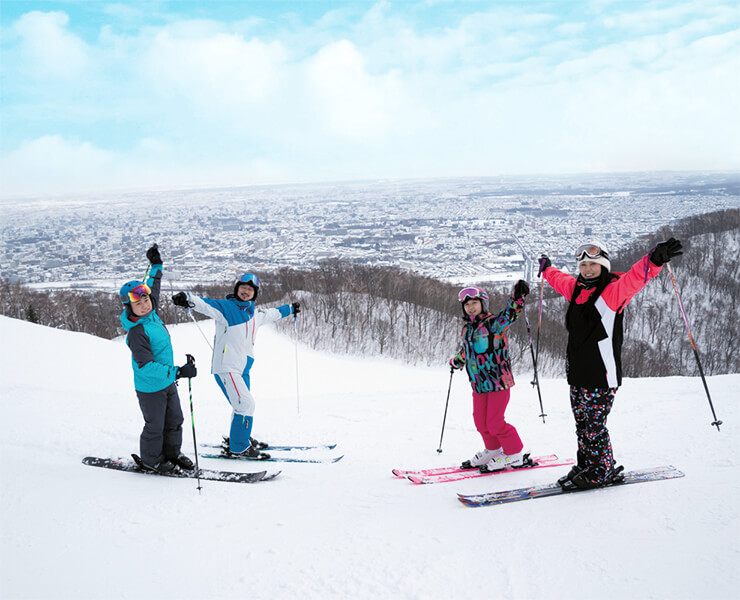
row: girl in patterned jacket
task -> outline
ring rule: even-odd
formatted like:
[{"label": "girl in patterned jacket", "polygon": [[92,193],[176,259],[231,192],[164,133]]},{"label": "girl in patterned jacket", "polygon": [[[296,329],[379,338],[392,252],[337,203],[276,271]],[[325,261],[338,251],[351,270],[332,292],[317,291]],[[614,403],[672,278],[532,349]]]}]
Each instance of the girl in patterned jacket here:
[{"label": "girl in patterned jacket", "polygon": [[473,389],[473,416],[475,425],[484,442],[484,448],[471,459],[462,464],[462,468],[484,468],[487,472],[525,465],[526,461],[522,442],[515,427],[505,421],[505,411],[509,401],[510,389],[514,384],[508,350],[506,331],[514,322],[524,306],[525,297],[530,292],[527,283],[520,279],[515,286],[506,308],[494,316],[489,311],[489,298],[484,289],[477,287],[464,288],[458,295],[464,315],[464,321],[459,352],[449,361],[452,367],[458,369],[465,367]]},{"label": "girl in patterned jacket", "polygon": [[631,267],[627,273],[612,273],[608,250],[603,243],[596,241],[582,245],[576,250],[575,257],[578,262],[579,276],[575,278],[553,267],[547,256],[542,255],[540,261],[541,273],[549,284],[569,301],[566,317],[568,340],[566,355],[566,369],[572,410],[575,418],[578,443],[577,463],[567,475],[558,481],[565,488],[575,487],[585,489],[601,486],[621,478],[622,467],[616,468],[606,421],[622,378],[621,358],[623,310],[627,303],[652,279],[658,275],[664,263],[681,253],[681,242],[672,238],[657,246]]},{"label": "girl in patterned jacket", "polygon": [[259,281],[256,275],[245,273],[235,285],[233,293],[220,300],[199,297],[190,293],[180,292],[171,298],[176,305],[193,309],[216,320],[211,372],[232,407],[232,418],[227,452],[260,459],[270,458],[267,454],[260,452],[251,439],[255,402],[250,390],[250,372],[254,359],[254,346],[257,329],[263,325],[275,322],[292,314],[298,315],[300,304],[296,303],[265,310],[255,310],[255,301],[259,291]]}]

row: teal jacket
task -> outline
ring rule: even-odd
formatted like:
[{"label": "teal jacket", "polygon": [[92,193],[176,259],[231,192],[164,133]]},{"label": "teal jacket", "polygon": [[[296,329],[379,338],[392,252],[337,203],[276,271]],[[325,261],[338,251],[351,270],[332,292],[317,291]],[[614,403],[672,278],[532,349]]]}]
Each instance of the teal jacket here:
[{"label": "teal jacket", "polygon": [[175,381],[177,368],[174,364],[173,351],[170,336],[164,324],[156,313],[161,283],[162,265],[152,265],[151,270],[146,282],[152,290],[151,300],[153,308],[150,313],[142,317],[136,317],[127,309],[120,315],[121,323],[127,334],[126,342],[132,353],[132,364],[134,375],[134,386],[137,391],[149,393],[166,389]]}]

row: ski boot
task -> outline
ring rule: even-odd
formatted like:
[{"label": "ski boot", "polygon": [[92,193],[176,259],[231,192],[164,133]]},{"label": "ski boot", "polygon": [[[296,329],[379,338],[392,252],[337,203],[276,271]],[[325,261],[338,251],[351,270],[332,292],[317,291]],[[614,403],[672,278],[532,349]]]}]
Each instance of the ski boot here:
[{"label": "ski boot", "polygon": [[162,474],[170,473],[177,470],[177,465],[173,462],[169,460],[164,460],[154,465],[148,465],[142,462],[140,466],[144,469],[147,470]]},{"label": "ski boot", "polygon": [[515,454],[509,455],[503,453],[498,456],[493,458],[485,465],[479,467],[480,473],[489,473],[502,470],[522,468],[528,466],[534,466],[534,462],[530,459],[530,454],[523,451]]},{"label": "ski boot", "polygon": [[473,458],[462,463],[460,468],[465,470],[479,468],[485,465],[498,456],[503,454],[502,447],[494,450],[484,449],[475,454]]},{"label": "ski boot", "polygon": [[225,452],[229,456],[239,456],[244,457],[255,460],[266,460],[272,457],[271,455],[263,452],[251,445],[244,450],[240,452],[233,452],[227,449]]},{"label": "ski boot", "polygon": [[[260,450],[264,450],[269,448],[269,444],[264,442],[259,441],[254,438],[250,437],[250,446],[254,447]],[[229,449],[229,440],[230,440],[229,436],[222,436],[222,447],[227,450]]]},{"label": "ski boot", "polygon": [[169,460],[182,469],[187,470],[194,470],[194,464],[191,459],[182,453],[179,453],[178,456]]}]

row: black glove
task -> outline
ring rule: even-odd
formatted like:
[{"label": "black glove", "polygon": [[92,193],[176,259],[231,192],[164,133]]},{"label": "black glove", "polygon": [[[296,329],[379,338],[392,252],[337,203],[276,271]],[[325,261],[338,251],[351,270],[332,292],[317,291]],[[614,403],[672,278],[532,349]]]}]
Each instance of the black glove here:
[{"label": "black glove", "polygon": [[672,237],[668,240],[658,244],[650,254],[650,261],[656,266],[661,266],[669,261],[676,256],[682,255],[682,246],[681,242]]},{"label": "black glove", "polygon": [[183,365],[177,369],[176,375],[176,379],[185,378],[194,378],[197,374],[197,370],[194,363],[187,362],[189,363]]},{"label": "black glove", "polygon": [[184,308],[190,308],[195,305],[188,302],[187,298],[187,294],[184,292],[180,292],[172,296],[172,301],[176,306],[180,306]]},{"label": "black glove", "polygon": [[530,289],[527,283],[523,280],[519,280],[514,287],[513,296],[514,300],[517,300],[529,294]]},{"label": "black glove", "polygon": [[539,261],[539,266],[538,277],[540,277],[544,270],[553,265],[552,264],[549,258],[545,254],[541,254]]},{"label": "black glove", "polygon": [[296,302],[292,304],[293,315],[296,315],[300,313],[300,303]]},{"label": "black glove", "polygon": [[449,365],[450,365],[452,369],[462,369],[464,366],[464,362],[459,362],[456,357],[452,357],[454,358],[449,359]]},{"label": "black glove", "polygon": [[146,255],[148,259],[152,265],[162,264],[162,260],[156,242],[152,247],[147,250]]}]

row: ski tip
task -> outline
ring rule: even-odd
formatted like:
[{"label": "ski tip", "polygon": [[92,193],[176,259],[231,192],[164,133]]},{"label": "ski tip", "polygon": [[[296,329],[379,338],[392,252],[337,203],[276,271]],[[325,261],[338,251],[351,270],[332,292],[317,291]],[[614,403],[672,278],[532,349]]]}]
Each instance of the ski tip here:
[{"label": "ski tip", "polygon": [[428,483],[428,481],[421,477],[413,475],[406,476],[409,481],[415,484],[424,484]]}]

